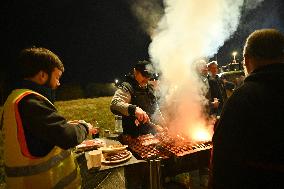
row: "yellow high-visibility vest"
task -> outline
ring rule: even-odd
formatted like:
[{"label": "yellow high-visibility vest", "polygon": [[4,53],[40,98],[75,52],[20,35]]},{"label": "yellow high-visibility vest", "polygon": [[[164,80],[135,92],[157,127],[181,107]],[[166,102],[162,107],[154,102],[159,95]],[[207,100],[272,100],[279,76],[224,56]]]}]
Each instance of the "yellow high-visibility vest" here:
[{"label": "yellow high-visibility vest", "polygon": [[52,104],[47,98],[33,91],[26,89],[17,89],[12,91],[12,92],[7,99],[4,105],[3,113],[4,153],[4,159],[7,188],[18,189],[33,189],[67,188],[80,188],[81,184],[80,172],[79,168],[71,151],[69,150],[64,150],[58,147],[54,147],[45,157],[35,157],[30,154],[26,143],[22,121],[18,109],[18,104],[23,97],[30,94],[35,94]]}]

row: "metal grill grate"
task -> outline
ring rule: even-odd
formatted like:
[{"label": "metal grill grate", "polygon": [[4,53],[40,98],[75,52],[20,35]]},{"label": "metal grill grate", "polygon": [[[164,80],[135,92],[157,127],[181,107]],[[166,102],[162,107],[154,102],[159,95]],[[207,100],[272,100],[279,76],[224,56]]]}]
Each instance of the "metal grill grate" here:
[{"label": "metal grill grate", "polygon": [[137,156],[143,159],[155,159],[159,158],[166,159],[172,157],[179,157],[194,153],[199,151],[208,150],[212,148],[211,141],[201,142],[196,142],[190,141],[178,135],[176,136],[169,135],[168,133],[160,133],[156,135],[149,134],[140,136],[137,138],[133,138],[129,136],[125,136],[123,142],[127,144],[133,153],[134,152]]}]

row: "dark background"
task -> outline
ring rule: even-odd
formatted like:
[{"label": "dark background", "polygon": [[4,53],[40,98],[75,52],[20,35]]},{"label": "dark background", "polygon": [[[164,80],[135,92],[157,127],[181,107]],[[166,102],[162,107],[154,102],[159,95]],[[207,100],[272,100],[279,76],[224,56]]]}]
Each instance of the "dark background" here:
[{"label": "dark background", "polygon": [[3,20],[2,28],[4,32],[2,46],[4,49],[2,56],[5,60],[4,67],[10,68],[20,49],[34,45],[46,47],[60,56],[64,63],[66,70],[63,76],[63,82],[88,82],[92,81],[101,82],[108,82],[113,80],[129,68],[132,63],[139,59],[148,58],[147,49],[151,39],[140,29],[136,18],[132,15],[127,2],[120,0],[104,0],[72,1],[68,0],[50,1],[39,0],[37,1],[26,0],[24,1],[7,1],[2,8],[1,16]]},{"label": "dark background", "polygon": [[[10,0],[5,0],[1,2],[1,44],[2,48],[1,53],[1,83],[9,83],[17,78],[17,69],[15,62],[16,57],[21,49],[30,46],[42,46],[47,48],[59,55],[63,62],[66,70],[62,78],[62,83],[76,83],[80,85],[86,85],[93,82],[113,82],[115,78],[121,78],[124,74],[130,70],[137,60],[148,59],[148,47],[151,41],[150,37],[143,30],[138,20],[131,11],[130,5],[133,0],[61,0],[54,1],[38,0],[26,0],[22,1]],[[283,4],[282,0],[264,0],[260,6],[253,10],[249,10],[245,7],[242,8],[242,15],[239,27],[235,34],[230,38],[212,59],[218,59],[218,64],[223,65],[229,63],[232,59],[232,51],[238,51],[237,60],[242,61],[241,53],[244,41],[248,34],[256,29],[261,28],[273,27],[279,29],[283,32],[283,21],[284,17]],[[163,6],[162,0],[160,4]]]}]

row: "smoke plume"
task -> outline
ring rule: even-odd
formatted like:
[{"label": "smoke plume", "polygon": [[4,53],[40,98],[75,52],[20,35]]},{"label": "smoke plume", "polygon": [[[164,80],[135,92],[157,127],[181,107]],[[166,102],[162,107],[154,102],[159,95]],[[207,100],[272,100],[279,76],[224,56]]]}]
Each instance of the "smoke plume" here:
[{"label": "smoke plume", "polygon": [[163,15],[163,9],[161,0],[131,0],[131,9],[133,13],[137,18],[140,23],[143,30],[150,36],[152,36],[154,31],[157,27],[157,25],[159,21]]},{"label": "smoke plume", "polygon": [[204,113],[204,105],[208,103],[204,97],[206,93],[204,84],[198,79],[198,75],[195,68],[191,65],[201,58],[209,58],[217,52],[219,47],[223,45],[226,39],[230,37],[237,28],[239,21],[241,9],[244,2],[243,0],[208,0],[204,1],[194,0],[164,0],[165,9],[165,13],[159,22],[152,38],[152,42],[149,48],[149,54],[156,67],[162,74],[160,82],[160,88],[162,100],[160,103],[168,126],[171,131],[186,134],[189,138],[194,138],[194,134],[200,129],[206,128],[207,122]]},{"label": "smoke plume", "polygon": [[156,66],[162,74],[161,81],[161,96],[164,97],[161,105],[170,130],[188,135],[189,137],[193,138],[192,134],[207,124],[203,113],[205,97],[205,93],[201,90],[205,88],[198,78],[195,70],[191,65],[197,60],[204,57],[209,57],[215,54],[220,46],[223,45],[225,40],[236,30],[240,16],[240,9],[244,0],[227,1],[229,0],[209,0],[205,1],[191,0],[167,0],[165,3],[165,14],[160,21],[156,32],[149,49],[149,53]]}]

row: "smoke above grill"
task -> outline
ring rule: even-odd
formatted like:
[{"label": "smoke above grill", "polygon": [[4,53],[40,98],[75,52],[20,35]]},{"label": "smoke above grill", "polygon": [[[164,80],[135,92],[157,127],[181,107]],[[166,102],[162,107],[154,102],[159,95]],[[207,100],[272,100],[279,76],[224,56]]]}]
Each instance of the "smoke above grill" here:
[{"label": "smoke above grill", "polygon": [[[159,86],[159,90],[161,98],[160,105],[170,131],[178,133],[182,133],[193,139],[197,131],[206,129],[207,124],[206,117],[203,112],[204,104],[208,103],[205,98],[206,88],[202,82],[198,79],[198,75],[193,67],[193,63],[201,58],[211,58],[231,35],[236,31],[239,22],[241,9],[243,5],[249,8],[255,8],[262,0],[243,1],[245,0],[208,0],[204,1],[196,0],[164,0],[164,11],[160,11],[159,6],[150,6],[158,8],[158,15],[163,13],[158,23],[153,22],[153,18],[149,23],[143,25],[151,27],[151,29],[144,28],[151,35],[152,41],[149,47],[149,55],[156,68],[161,74]],[[138,9],[139,3],[136,3],[134,10],[138,10],[137,16],[142,15],[144,7],[145,12],[150,11],[150,16],[155,9],[146,9],[144,4]],[[156,0],[151,3],[158,3]],[[143,17],[144,22],[148,21]]]}]

